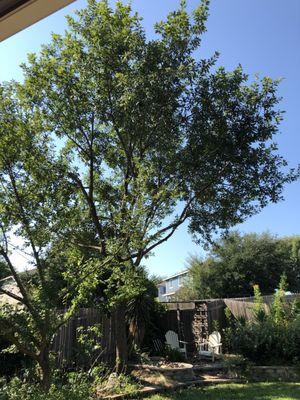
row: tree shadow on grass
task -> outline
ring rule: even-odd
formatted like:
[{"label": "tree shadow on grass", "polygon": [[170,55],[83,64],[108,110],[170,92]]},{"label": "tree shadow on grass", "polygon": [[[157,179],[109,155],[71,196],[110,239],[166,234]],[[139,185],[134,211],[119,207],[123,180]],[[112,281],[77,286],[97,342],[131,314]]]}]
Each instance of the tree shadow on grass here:
[{"label": "tree shadow on grass", "polygon": [[253,383],[249,384],[231,384],[211,386],[203,388],[195,388],[183,390],[179,392],[164,394],[166,395],[155,396],[151,397],[151,400],[300,400],[300,383]]}]

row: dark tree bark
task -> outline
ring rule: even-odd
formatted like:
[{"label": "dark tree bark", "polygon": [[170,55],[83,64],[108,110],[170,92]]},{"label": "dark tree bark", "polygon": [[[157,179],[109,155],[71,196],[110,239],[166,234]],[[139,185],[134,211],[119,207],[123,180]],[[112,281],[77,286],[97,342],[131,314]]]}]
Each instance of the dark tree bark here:
[{"label": "dark tree bark", "polygon": [[129,346],[132,350],[135,346],[139,347],[142,345],[145,335],[146,330],[145,321],[141,319],[137,320],[139,321],[132,321],[129,326],[129,340],[130,346]]},{"label": "dark tree bark", "polygon": [[116,354],[115,367],[117,374],[125,371],[128,359],[127,333],[126,327],[125,310],[125,304],[120,304],[117,308],[115,312],[115,321],[116,343]]},{"label": "dark tree bark", "polygon": [[38,362],[40,366],[41,370],[41,385],[44,391],[47,392],[49,391],[51,383],[51,369],[49,355],[49,348],[45,347],[41,352],[38,359]]}]

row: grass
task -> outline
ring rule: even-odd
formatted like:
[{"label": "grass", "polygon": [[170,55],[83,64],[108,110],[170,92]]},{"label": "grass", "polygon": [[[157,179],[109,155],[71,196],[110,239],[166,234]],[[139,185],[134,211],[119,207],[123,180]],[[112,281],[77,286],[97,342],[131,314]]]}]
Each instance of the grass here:
[{"label": "grass", "polygon": [[177,392],[170,393],[162,395],[156,395],[149,398],[149,400],[296,400],[300,399],[300,383],[249,383],[247,384],[228,384],[204,387],[205,388],[195,388],[187,389]]}]

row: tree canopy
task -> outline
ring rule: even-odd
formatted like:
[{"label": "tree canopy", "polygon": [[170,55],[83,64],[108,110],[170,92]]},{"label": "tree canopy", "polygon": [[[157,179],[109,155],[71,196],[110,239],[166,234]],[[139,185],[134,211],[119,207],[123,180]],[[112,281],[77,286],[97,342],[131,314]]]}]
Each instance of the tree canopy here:
[{"label": "tree canopy", "polygon": [[263,294],[273,294],[278,287],[282,275],[286,275],[288,289],[298,293],[300,289],[300,236],[281,238],[268,233],[260,234],[248,234],[242,235],[236,231],[219,240],[211,248],[208,256],[205,260],[193,255],[188,261],[189,271],[189,278],[186,284],[178,294],[179,299],[194,299],[236,297],[253,296],[253,285],[258,285]]},{"label": "tree canopy", "polygon": [[[49,288],[51,258],[65,261],[64,279],[70,279],[66,294],[72,297],[72,311],[102,283],[106,308],[118,310],[116,360],[126,360],[126,331],[124,323],[124,302],[146,291],[137,271],[143,260],[158,246],[170,238],[181,224],[188,220],[190,232],[198,238],[207,238],[216,230],[227,229],[263,208],[269,202],[279,202],[285,184],[296,179],[298,173],[286,169],[287,163],[278,153],[273,139],[277,132],[282,115],[278,107],[277,89],[279,82],[268,77],[250,81],[240,65],[231,72],[217,66],[218,53],[207,59],[196,58],[208,15],[208,1],[203,0],[190,16],[186,9],[186,2],[182,1],[179,8],[155,25],[156,38],[148,39],[140,17],[119,0],[112,9],[108,1],[89,0],[87,7],[68,19],[68,30],[62,35],[54,34],[49,44],[43,46],[39,54],[31,54],[24,66],[24,84],[12,82],[1,86],[1,106],[0,169],[2,184],[0,191],[1,226],[4,240],[1,253],[23,293],[23,304],[33,316],[32,302],[36,300],[28,297],[9,258],[7,239],[12,231],[24,239],[25,248],[29,247],[38,273],[39,305],[48,304],[39,318],[43,327],[52,301]],[[47,334],[47,349],[52,336]]]},{"label": "tree canopy", "polygon": [[[179,10],[170,14],[165,22],[156,24],[157,39],[148,41],[140,19],[130,8],[117,1],[115,11],[105,2],[89,1],[88,8],[78,13],[78,19],[69,18],[69,29],[64,36],[54,35],[51,43],[43,48],[40,55],[31,55],[24,69],[25,76],[24,95],[33,111],[38,113],[48,131],[62,140],[63,146],[62,152],[69,162],[68,181],[77,187],[83,208],[88,209],[96,232],[99,250],[103,255],[114,254],[117,247],[123,260],[133,260],[136,265],[157,245],[168,238],[183,221],[189,219],[191,232],[207,236],[215,228],[226,228],[240,222],[266,205],[268,201],[279,201],[283,184],[293,179],[293,175],[284,173],[285,160],[276,153],[276,146],[270,141],[277,132],[281,114],[277,106],[279,100],[276,93],[278,82],[265,77],[250,84],[240,65],[233,71],[227,73],[223,67],[216,68],[217,54],[208,60],[196,60],[193,55],[200,44],[208,13],[208,2],[203,1],[190,18],[183,1]],[[177,214],[170,223],[158,229],[165,217],[173,214],[174,210]],[[181,212],[175,207],[179,203]]]}]

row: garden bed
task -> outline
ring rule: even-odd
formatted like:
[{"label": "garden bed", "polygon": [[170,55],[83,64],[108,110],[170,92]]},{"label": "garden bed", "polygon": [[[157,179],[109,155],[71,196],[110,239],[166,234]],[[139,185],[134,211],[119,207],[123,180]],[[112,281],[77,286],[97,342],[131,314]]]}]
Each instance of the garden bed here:
[{"label": "garden bed", "polygon": [[153,360],[152,364],[134,364],[130,365],[131,371],[131,375],[140,382],[144,384],[159,386],[166,386],[164,387],[172,386],[174,382],[181,383],[189,381],[192,381],[196,379],[194,373],[192,364],[180,362],[168,362],[164,360]]},{"label": "garden bed", "polygon": [[110,395],[103,397],[98,397],[99,399],[104,400],[118,400],[133,399],[147,397],[152,394],[170,393],[180,391],[185,389],[189,390],[191,388],[202,387],[202,388],[213,385],[214,386],[227,384],[241,383],[242,381],[238,379],[221,379],[215,378],[211,379],[211,377],[205,377],[205,379],[197,379],[192,381],[182,382],[175,382],[171,385],[167,387],[165,386],[145,386],[133,393],[115,394]]}]

